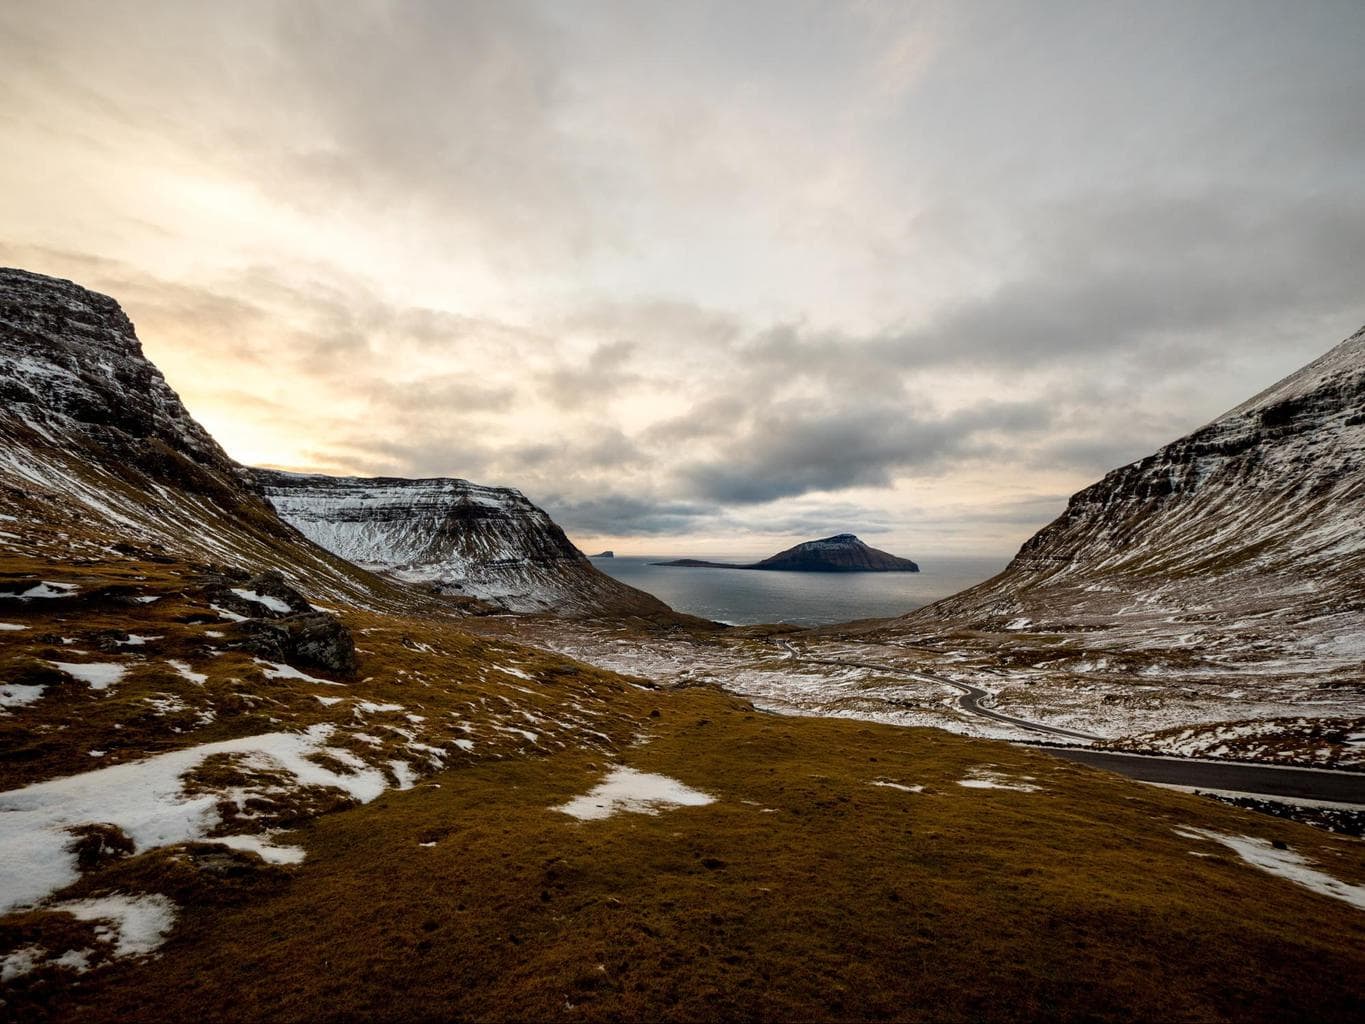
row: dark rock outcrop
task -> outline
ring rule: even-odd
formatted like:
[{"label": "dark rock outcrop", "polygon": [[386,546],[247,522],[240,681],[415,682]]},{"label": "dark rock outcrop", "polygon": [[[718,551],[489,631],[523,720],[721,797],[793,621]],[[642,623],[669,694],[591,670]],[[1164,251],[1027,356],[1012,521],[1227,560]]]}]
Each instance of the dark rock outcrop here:
[{"label": "dark rock outcrop", "polygon": [[336,616],[316,608],[277,571],[269,570],[253,575],[229,572],[207,578],[196,594],[217,613],[239,617],[229,627],[225,648],[248,651],[264,658],[296,666],[317,667],[344,676],[353,676],[358,665],[351,633]]},{"label": "dark rock outcrop", "polygon": [[353,640],[349,631],[336,617],[324,612],[308,612],[275,619],[248,619],[232,625],[225,647],[249,651],[264,658],[296,666],[313,666],[348,677],[355,675],[357,661]]},{"label": "dark rock outcrop", "polygon": [[299,591],[287,584],[282,574],[275,570],[268,570],[253,576],[242,573],[240,579],[222,577],[210,580],[202,589],[202,595],[210,603],[238,615],[248,618],[279,619],[287,616],[312,612],[313,606]]}]

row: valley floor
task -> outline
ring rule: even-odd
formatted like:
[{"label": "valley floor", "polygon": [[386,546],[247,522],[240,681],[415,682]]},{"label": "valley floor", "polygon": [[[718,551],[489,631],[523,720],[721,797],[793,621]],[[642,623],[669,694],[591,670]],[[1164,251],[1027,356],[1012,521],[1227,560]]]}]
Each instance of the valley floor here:
[{"label": "valley floor", "polygon": [[[14,993],[10,1008],[21,1016],[90,1020],[735,1019],[1345,1019],[1359,1009],[1354,983],[1365,947],[1365,870],[1356,845],[1126,782],[1029,752],[925,731],[824,720],[790,720],[755,714],[727,698],[701,690],[672,699],[641,740],[609,759],[572,751],[471,765],[298,828],[290,839],[308,852],[300,866],[276,867],[242,858],[208,879],[190,857],[149,852],[99,880],[103,885],[165,892],[180,909],[176,927],[157,959],[123,959],[101,976]],[[713,799],[704,806],[647,805],[584,821],[562,812],[617,763],[672,779]]]},{"label": "valley floor", "polygon": [[750,699],[765,710],[943,728],[970,736],[1028,741],[1049,740],[1136,752],[1359,771],[1365,768],[1365,727],[1357,661],[1320,659],[1304,666],[1265,661],[1200,661],[1186,654],[1119,646],[1109,653],[1070,649],[1058,638],[1037,636],[944,638],[930,644],[880,638],[852,639],[821,630],[799,631],[783,627],[745,627],[713,634],[647,631],[630,624],[503,619],[481,623],[478,627],[668,687],[713,683]]},{"label": "valley floor", "polygon": [[[861,669],[798,662],[812,652],[801,640],[720,634],[677,642],[655,624],[614,631],[516,619],[401,615],[336,608],[356,643],[355,674],[257,655],[244,647],[281,600],[197,566],[126,557],[63,568],[11,560],[5,571],[0,658],[10,703],[0,721],[0,882],[9,912],[0,918],[0,1014],[23,1021],[839,1019],[960,1020],[1346,1020],[1358,1017],[1365,956],[1365,862],[1361,842],[1122,778],[1033,749],[931,729],[862,721],[855,678],[884,701],[917,685]],[[803,695],[829,677],[849,679],[840,714],[778,715],[714,685],[725,665]],[[615,649],[627,676],[548,649],[591,634],[599,652]],[[905,713],[968,719],[954,691],[926,682],[924,706]],[[672,665],[668,678],[643,679],[641,665]],[[954,679],[951,661],[937,657],[932,671]]]}]

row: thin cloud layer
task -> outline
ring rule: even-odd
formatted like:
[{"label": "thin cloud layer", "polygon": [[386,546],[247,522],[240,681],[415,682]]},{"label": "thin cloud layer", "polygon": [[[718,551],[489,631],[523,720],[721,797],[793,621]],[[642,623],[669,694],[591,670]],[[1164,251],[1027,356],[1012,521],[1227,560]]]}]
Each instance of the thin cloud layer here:
[{"label": "thin cloud layer", "polygon": [[243,461],[333,472],[465,477],[523,488],[586,545],[719,552],[848,528],[905,549],[1006,552],[1059,510],[1070,490],[1208,420],[1365,323],[1359,252],[1365,252],[1364,13],[1354,4],[985,4],[247,3],[218,11],[187,4],[55,2],[0,11],[0,124],[11,159],[0,168],[3,261],[71,278],[119,297],[138,324],[145,346],[198,417]]}]

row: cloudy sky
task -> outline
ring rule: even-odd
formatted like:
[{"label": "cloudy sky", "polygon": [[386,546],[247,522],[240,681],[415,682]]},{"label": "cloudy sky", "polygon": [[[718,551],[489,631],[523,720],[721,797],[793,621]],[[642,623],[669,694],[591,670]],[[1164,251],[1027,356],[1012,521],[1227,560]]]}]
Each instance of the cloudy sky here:
[{"label": "cloudy sky", "polygon": [[932,552],[1006,553],[1061,509],[1068,493],[1216,416],[1365,324],[1365,6],[1358,1],[1105,3],[497,2],[43,3],[0,4],[0,262],[71,278],[121,299],[150,356],[232,455],[246,462],[325,472],[463,477],[519,487],[552,512],[582,546],[651,553],[754,552],[845,529],[913,558]]}]

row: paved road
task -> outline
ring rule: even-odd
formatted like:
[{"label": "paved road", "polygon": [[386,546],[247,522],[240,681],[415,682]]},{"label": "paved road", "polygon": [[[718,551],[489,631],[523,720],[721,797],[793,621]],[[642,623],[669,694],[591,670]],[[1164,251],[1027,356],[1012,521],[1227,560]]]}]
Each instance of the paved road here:
[{"label": "paved road", "polygon": [[958,700],[958,706],[969,713],[1021,727],[1031,731],[1067,739],[1094,740],[1100,738],[1090,734],[1047,725],[1004,714],[981,706],[980,700],[991,697],[988,691],[966,684],[923,673],[923,678],[957,689],[964,694]]},{"label": "paved road", "polygon": [[823,659],[803,657],[786,641],[778,642],[796,661],[812,664],[862,668],[948,687],[959,692],[958,706],[967,713],[1018,727],[1033,732],[1058,738],[1089,741],[1100,738],[1093,735],[1036,722],[1005,714],[982,706],[981,701],[990,699],[990,692],[971,685],[951,680],[923,671],[911,671],[881,664],[840,659]]},{"label": "paved road", "polygon": [[[1308,799],[1365,806],[1365,774],[1131,754],[1038,744],[1038,748],[1060,757],[1119,773],[1138,781],[1274,797]],[[794,661],[843,667],[858,667],[949,687],[959,691],[958,706],[968,713],[1019,727],[1036,733],[1071,740],[1093,740],[1099,737],[1002,714],[980,703],[991,695],[983,689],[921,671],[916,672],[881,664],[849,660],[806,658],[786,641],[778,641]]]},{"label": "paved road", "polygon": [[1308,799],[1353,804],[1365,807],[1365,774],[1139,755],[1093,750],[1042,746],[1044,750],[1055,756],[1119,773],[1139,781],[1191,787],[1206,790],[1222,790],[1273,797]]}]

